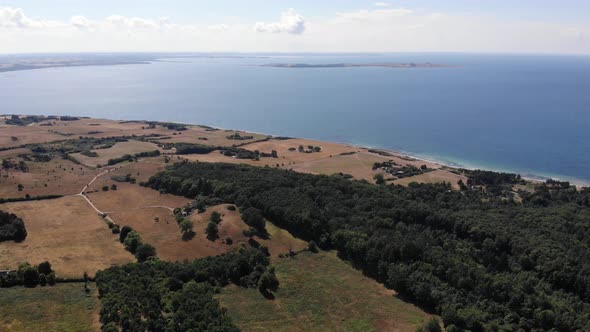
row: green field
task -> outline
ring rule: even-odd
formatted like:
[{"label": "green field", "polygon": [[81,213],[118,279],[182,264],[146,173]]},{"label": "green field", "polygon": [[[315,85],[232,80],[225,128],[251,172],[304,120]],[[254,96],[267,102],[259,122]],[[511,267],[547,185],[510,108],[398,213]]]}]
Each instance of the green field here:
[{"label": "green field", "polygon": [[414,331],[420,325],[428,320],[429,315],[413,305],[403,302],[394,296],[392,291],[386,289],[375,281],[363,276],[361,272],[354,269],[331,252],[313,254],[305,252],[294,257],[281,259],[275,262],[276,272],[280,282],[280,288],[275,294],[275,300],[267,300],[256,290],[231,286],[224,288],[219,298],[222,306],[226,307],[233,321],[245,331],[281,330],[294,331],[323,331],[327,330],[350,331]]},{"label": "green field", "polygon": [[51,286],[31,288],[17,287],[0,289],[0,331],[97,331],[97,315],[98,301],[94,285],[90,284],[92,291],[89,295],[85,293],[83,283],[69,283]]}]

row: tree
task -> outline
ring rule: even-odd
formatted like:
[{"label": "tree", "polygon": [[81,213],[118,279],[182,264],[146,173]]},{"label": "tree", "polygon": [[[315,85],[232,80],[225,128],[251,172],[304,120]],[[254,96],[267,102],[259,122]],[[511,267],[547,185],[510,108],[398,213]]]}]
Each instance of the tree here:
[{"label": "tree", "polygon": [[129,232],[124,241],[124,244],[127,250],[134,254],[141,243],[141,239],[140,235],[136,232],[134,231],[130,231],[132,232]]},{"label": "tree", "polygon": [[129,226],[125,226],[121,228],[119,235],[119,239],[122,244],[125,240],[128,234],[134,229]]},{"label": "tree", "polygon": [[272,271],[265,271],[260,277],[258,286],[260,291],[263,292],[274,291],[278,290],[279,284],[279,283],[278,279],[274,273],[274,271],[270,270]]},{"label": "tree", "polygon": [[383,174],[379,173],[380,174],[375,174],[373,178],[374,178],[376,184],[380,185],[385,183],[385,180]]},{"label": "tree", "polygon": [[47,278],[45,274],[41,273],[39,275],[39,284],[42,286],[46,286],[47,284]]},{"label": "tree", "polygon": [[26,287],[34,287],[38,285],[40,280],[39,279],[39,273],[36,268],[33,267],[29,265],[25,267],[22,269],[23,283]]},{"label": "tree", "polygon": [[117,185],[116,184],[112,184],[110,188],[112,190],[117,190]]},{"label": "tree", "polygon": [[47,281],[50,286],[54,286],[56,283],[56,277],[54,272],[51,272],[51,273],[47,275]]},{"label": "tree", "polygon": [[182,239],[186,241],[192,239],[190,238],[194,237],[195,233],[193,229],[194,226],[192,221],[188,220],[190,219],[183,218],[181,222],[179,223],[179,227],[181,231],[182,235]]},{"label": "tree", "polygon": [[318,252],[318,248],[316,243],[313,240],[308,243],[308,250],[311,252],[316,253]]},{"label": "tree", "polygon": [[251,207],[249,207],[243,211],[242,216],[243,221],[248,225],[255,228],[256,230],[260,231],[265,232],[265,221],[261,210]]},{"label": "tree", "polygon": [[138,246],[138,247],[135,254],[136,257],[139,262],[144,262],[150,258],[151,257],[156,257],[156,250],[153,246],[148,244],[143,243]]},{"label": "tree", "polygon": [[48,275],[53,271],[52,268],[51,264],[47,261],[40,263],[37,268],[39,273],[41,273],[45,275]]},{"label": "tree", "polygon": [[215,223],[218,224],[222,221],[222,217],[220,213],[216,211],[213,211],[211,215],[210,220]]},{"label": "tree", "polygon": [[109,190],[109,186],[106,186],[106,185],[102,187],[102,191],[108,191]]},{"label": "tree", "polygon": [[217,224],[213,222],[209,222],[206,228],[206,230],[207,238],[212,241],[213,241],[218,238],[218,228]]}]

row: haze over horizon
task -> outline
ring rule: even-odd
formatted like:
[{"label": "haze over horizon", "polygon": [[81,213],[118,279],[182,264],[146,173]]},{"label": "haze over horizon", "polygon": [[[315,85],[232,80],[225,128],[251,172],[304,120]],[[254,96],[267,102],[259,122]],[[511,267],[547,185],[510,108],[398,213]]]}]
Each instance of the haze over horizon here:
[{"label": "haze over horizon", "polygon": [[127,1],[123,4],[110,0],[100,2],[61,0],[43,3],[31,0],[10,1],[2,0],[0,4],[0,53],[109,52],[347,52],[449,52],[590,54],[590,2],[577,0],[558,1],[520,1],[516,4],[505,0],[482,4],[463,0],[442,3],[430,0],[380,2],[359,0],[355,1],[328,0],[318,4],[310,0],[266,2],[259,0],[243,3],[227,0],[215,2],[179,0],[165,2],[156,0],[140,1]]}]

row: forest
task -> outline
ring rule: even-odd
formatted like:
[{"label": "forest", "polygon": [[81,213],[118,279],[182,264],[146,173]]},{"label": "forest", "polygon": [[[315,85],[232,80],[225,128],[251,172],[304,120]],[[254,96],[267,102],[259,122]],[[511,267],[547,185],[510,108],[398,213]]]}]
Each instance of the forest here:
[{"label": "forest", "polygon": [[[337,249],[341,258],[349,261],[366,274],[398,292],[400,296],[440,315],[448,331],[524,330],[529,331],[555,330],[560,331],[590,330],[590,188],[579,190],[566,183],[549,182],[540,186],[533,192],[519,192],[520,199],[510,199],[479,187],[465,187],[460,191],[452,190],[450,184],[412,184],[408,187],[348,180],[339,174],[331,176],[304,174],[286,170],[219,163],[214,164],[181,162],[152,177],[145,185],[161,191],[193,198],[206,195],[211,199],[236,204],[243,212],[251,208],[260,210],[264,217],[300,238],[317,243],[322,249]],[[520,179],[487,173],[477,174],[476,183],[505,183]]]},{"label": "forest", "polygon": [[277,280],[272,269],[267,268],[269,264],[268,256],[256,249],[243,247],[233,252],[215,257],[209,257],[191,262],[177,263],[166,262],[155,259],[142,263],[135,263],[113,267],[97,273],[96,281],[102,305],[100,316],[102,331],[239,331],[213,296],[222,287],[232,283],[245,287],[257,287],[263,291],[268,291],[266,287],[275,286],[267,280]]}]

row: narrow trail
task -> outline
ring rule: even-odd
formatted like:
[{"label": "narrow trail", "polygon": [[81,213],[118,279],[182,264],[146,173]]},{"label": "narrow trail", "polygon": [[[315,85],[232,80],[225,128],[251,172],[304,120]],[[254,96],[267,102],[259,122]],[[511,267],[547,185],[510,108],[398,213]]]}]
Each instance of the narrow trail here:
[{"label": "narrow trail", "polygon": [[104,175],[117,169],[118,168],[113,168],[108,170],[107,170],[95,176],[89,183],[85,185],[81,191],[77,194],[71,196],[80,196],[85,199],[88,204],[98,213],[101,214],[105,214],[105,213],[99,210],[90,200],[85,193],[88,187],[100,177]]},{"label": "narrow trail", "polygon": [[159,208],[166,209],[173,213],[174,210],[175,209],[167,206],[153,205],[155,206],[147,206],[136,208],[119,211],[111,211],[113,212],[102,211],[95,206],[85,193],[89,186],[102,176],[123,167],[119,167],[117,168],[113,168],[105,171],[97,175],[87,184],[83,188],[80,193],[73,195],[68,196],[70,197],[74,197],[78,196],[83,198],[97,213],[104,216],[109,220],[114,223],[114,221],[107,214],[119,212],[139,210],[149,208]]}]

